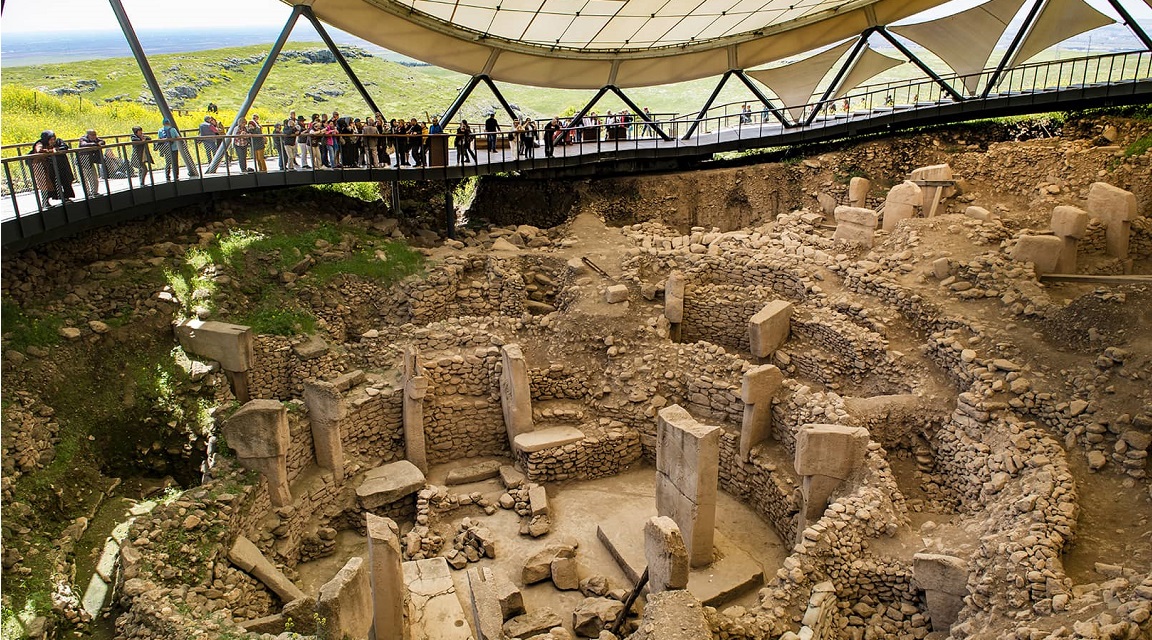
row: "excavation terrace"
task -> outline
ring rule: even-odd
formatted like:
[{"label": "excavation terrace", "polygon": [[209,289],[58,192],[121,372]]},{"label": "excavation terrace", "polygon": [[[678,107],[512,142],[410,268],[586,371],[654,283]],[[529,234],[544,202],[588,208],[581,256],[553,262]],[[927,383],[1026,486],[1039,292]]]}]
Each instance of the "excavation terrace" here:
[{"label": "excavation terrace", "polygon": [[[1149,154],[1124,156],[1120,150],[1150,132],[1148,121],[1108,115],[1066,123],[1060,137],[1017,142],[996,125],[857,144],[793,162],[591,181],[482,180],[454,241],[415,220],[391,219],[385,206],[309,190],[238,198],[102,230],[4,257],[4,598],[30,637],[203,638],[751,639],[774,638],[1140,638],[1152,631],[1152,511],[1147,456],[1152,437],[1152,346],[1148,330],[1152,238]],[[286,327],[237,322],[269,300],[301,314]],[[403,254],[419,263],[386,277],[348,268],[356,256],[391,265]],[[51,612],[35,609],[37,588],[47,591]],[[304,237],[303,244],[260,244],[275,238]]]}]

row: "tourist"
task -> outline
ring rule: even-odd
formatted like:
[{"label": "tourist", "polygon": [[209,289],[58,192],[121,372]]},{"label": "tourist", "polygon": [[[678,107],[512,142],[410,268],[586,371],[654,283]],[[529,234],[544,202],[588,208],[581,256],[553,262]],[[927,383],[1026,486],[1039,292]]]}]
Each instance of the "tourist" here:
[{"label": "tourist", "polygon": [[740,125],[748,124],[752,124],[752,113],[750,105],[746,103],[744,103],[741,108],[741,111],[739,121]]},{"label": "tourist", "polygon": [[283,123],[275,123],[273,126],[272,139],[276,156],[279,160],[281,170],[287,170],[285,166],[285,152],[283,140]]},{"label": "tourist", "polygon": [[97,136],[97,132],[93,129],[89,129],[78,141],[78,150],[76,157],[82,182],[82,187],[86,197],[90,197],[99,193],[99,174],[98,167],[102,164],[103,156],[103,148],[107,142]]},{"label": "tourist", "polygon": [[[172,125],[170,120],[164,118],[160,127],[155,145],[165,160],[165,180],[170,181],[179,179],[180,135],[178,129]],[[195,174],[189,166],[188,177],[192,178]]]},{"label": "tourist", "polygon": [[215,124],[215,119],[211,116],[205,116],[203,122],[199,125],[198,132],[198,136],[206,154],[207,159],[213,158],[217,147],[218,141],[214,138],[219,135],[220,131]]},{"label": "tourist", "polygon": [[475,137],[467,120],[463,118],[456,131],[455,146],[459,163],[463,163],[474,162],[478,163],[476,152],[473,147],[474,137]]},{"label": "tourist", "polygon": [[323,142],[324,134],[320,121],[316,120],[311,123],[308,135],[309,146],[309,150],[311,161],[311,168],[315,171],[326,166],[325,159],[326,151],[326,147]]},{"label": "tourist", "polygon": [[267,167],[265,155],[265,149],[266,143],[258,117],[254,115],[252,120],[249,121],[247,129],[251,142],[252,157],[255,165],[254,171],[267,172]]},{"label": "tourist", "polygon": [[493,112],[490,113],[485,121],[484,128],[486,135],[486,146],[489,154],[493,153],[496,147],[497,138],[497,134],[501,129],[499,124]]},{"label": "tourist", "polygon": [[554,156],[554,149],[556,142],[556,136],[561,132],[561,125],[558,117],[554,117],[544,126],[544,144],[546,157],[550,158]]},{"label": "tourist", "polygon": [[408,166],[407,160],[408,140],[406,133],[407,125],[396,119],[391,119],[390,124],[391,139],[397,158],[396,166]]},{"label": "tourist", "polygon": [[378,136],[376,148],[378,164],[389,167],[391,163],[389,147],[390,138],[386,134],[390,132],[389,124],[382,114],[377,113],[375,124]]},{"label": "tourist", "polygon": [[245,173],[253,171],[248,166],[248,157],[251,143],[247,128],[245,124],[242,122],[237,126],[235,135],[233,139],[233,145],[237,153],[240,170]]},{"label": "tourist", "polygon": [[366,166],[371,168],[378,166],[378,152],[377,147],[379,143],[379,131],[374,118],[370,117],[366,119],[363,129],[362,143],[363,155],[363,160]]},{"label": "tourist", "polygon": [[423,125],[415,118],[411,118],[407,130],[409,137],[410,153],[415,166],[421,167],[425,166],[426,160],[426,147],[424,144],[424,135],[425,131]]},{"label": "tourist", "polygon": [[535,152],[535,148],[538,144],[538,131],[533,120],[525,116],[522,122],[522,135],[521,139],[523,148],[524,157],[528,159],[534,159]]},{"label": "tourist", "polygon": [[209,102],[206,111],[211,114],[215,114],[218,113],[218,106],[212,102]]},{"label": "tourist", "polygon": [[291,116],[284,120],[281,125],[281,132],[282,136],[279,138],[278,149],[280,153],[280,168],[284,171],[294,171],[297,167],[297,139],[298,131],[295,118]]},{"label": "tourist", "polygon": [[297,145],[301,168],[309,169],[313,166],[311,162],[311,148],[309,142],[309,134],[310,126],[305,120],[304,116],[298,116],[296,120],[296,125]]},{"label": "tourist", "polygon": [[132,161],[139,172],[140,182],[141,187],[145,186],[146,177],[150,174],[154,161],[147,144],[152,138],[144,134],[142,127],[138,126],[133,126],[130,138],[132,142]]},{"label": "tourist", "polygon": [[63,152],[68,150],[68,144],[58,139],[53,131],[47,130],[42,132],[40,139],[32,145],[31,154],[35,156],[42,156],[29,161],[36,187],[41,191],[46,204],[52,199],[58,199],[64,202],[75,197],[72,185],[74,177],[67,155]]}]

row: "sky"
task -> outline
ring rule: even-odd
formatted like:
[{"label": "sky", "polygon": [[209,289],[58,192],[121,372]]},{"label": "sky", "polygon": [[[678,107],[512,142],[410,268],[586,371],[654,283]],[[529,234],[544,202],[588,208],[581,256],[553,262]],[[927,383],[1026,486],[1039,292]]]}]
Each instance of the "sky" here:
[{"label": "sky", "polygon": [[[290,7],[278,0],[196,0],[189,2],[170,0],[121,0],[135,29],[184,28],[200,28],[225,25],[232,27],[282,27],[290,13]],[[118,25],[108,3],[103,0],[6,0],[0,27],[0,33],[23,33],[43,31],[105,31],[118,29]],[[949,14],[979,4],[985,0],[957,0],[923,15],[915,20]],[[1152,9],[1140,0],[1123,0],[1130,11],[1142,25],[1152,19]],[[1107,15],[1115,17],[1116,13],[1105,0],[1086,0],[1093,6]]]}]

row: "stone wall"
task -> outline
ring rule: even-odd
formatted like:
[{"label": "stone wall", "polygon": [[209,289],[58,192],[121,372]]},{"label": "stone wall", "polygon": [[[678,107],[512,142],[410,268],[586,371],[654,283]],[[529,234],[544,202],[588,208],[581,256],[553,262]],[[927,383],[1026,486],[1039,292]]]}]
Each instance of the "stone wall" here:
[{"label": "stone wall", "polygon": [[602,426],[590,424],[580,426],[586,437],[578,442],[529,453],[521,452],[517,454],[521,467],[532,481],[541,483],[580,479],[584,480],[616,475],[641,458],[642,453],[639,434],[618,421]]},{"label": "stone wall", "polygon": [[739,460],[739,435],[725,432],[720,439],[719,485],[724,491],[737,498],[757,512],[776,532],[781,539],[786,541],[795,539],[795,517],[800,507],[796,499],[796,493],[799,487],[797,478],[786,465],[777,465],[755,456],[749,461]]},{"label": "stone wall", "polygon": [[776,297],[768,290],[731,285],[716,285],[710,284],[694,285],[690,283],[686,288],[684,302],[684,316],[682,326],[682,342],[694,342],[702,340],[728,347],[739,352],[748,353],[750,349],[749,343],[748,322],[769,301]]},{"label": "stone wall", "polygon": [[322,341],[317,336],[311,340],[304,338],[291,338],[269,335],[255,335],[254,339],[253,364],[248,373],[249,394],[253,398],[275,399],[283,401],[301,397],[303,390],[303,381],[307,379],[326,379],[334,377],[347,370],[347,357],[333,349],[321,347]]}]

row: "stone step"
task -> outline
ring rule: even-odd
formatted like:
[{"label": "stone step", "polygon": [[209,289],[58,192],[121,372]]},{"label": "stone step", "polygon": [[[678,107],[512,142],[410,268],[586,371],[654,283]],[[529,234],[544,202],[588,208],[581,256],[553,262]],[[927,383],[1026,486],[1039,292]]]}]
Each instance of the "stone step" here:
[{"label": "stone step", "polygon": [[514,447],[517,451],[528,453],[561,446],[580,441],[584,439],[584,433],[575,427],[565,426],[558,426],[520,434],[514,440]]}]

